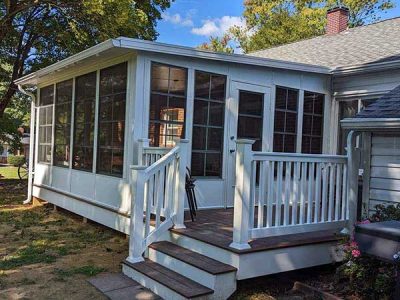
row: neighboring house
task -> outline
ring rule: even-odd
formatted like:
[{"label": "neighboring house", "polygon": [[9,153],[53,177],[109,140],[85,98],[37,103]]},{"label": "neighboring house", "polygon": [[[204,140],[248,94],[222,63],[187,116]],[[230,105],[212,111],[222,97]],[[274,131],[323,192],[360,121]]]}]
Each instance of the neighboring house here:
[{"label": "neighboring house", "polygon": [[[400,38],[391,33],[400,29],[400,21],[395,19],[335,34],[346,27],[347,11],[339,7],[328,14],[329,35],[301,42],[295,47],[299,61],[285,54],[284,46],[248,55],[231,55],[120,37],[100,44],[17,80],[18,87],[34,86],[38,87],[37,100],[33,94],[31,128],[35,128],[35,139],[31,144],[30,183],[28,201],[34,196],[130,235],[129,256],[122,269],[125,273],[167,299],[196,298],[227,298],[235,289],[237,280],[329,263],[339,259],[335,250],[338,232],[345,228],[349,232],[356,220],[359,164],[357,144],[362,143],[353,130],[347,139],[347,155],[341,155],[345,137],[340,138],[339,120],[358,111],[360,107],[398,85],[398,61],[393,58],[400,53],[400,49],[388,46],[384,55],[380,55],[381,39],[386,37],[389,44]],[[186,165],[196,179],[196,194],[200,210],[196,222],[184,222]],[[369,30],[369,45],[354,43],[351,51],[369,50],[368,62],[362,54],[359,60],[350,59],[347,48],[344,64],[337,65],[339,50],[347,46],[343,36],[352,35],[351,42],[362,39],[365,30]],[[325,59],[315,52],[329,42]],[[282,57],[274,56],[274,51],[282,53]],[[319,57],[313,62],[307,61],[315,56]],[[143,261],[143,253],[151,260]],[[381,62],[390,57],[391,62]]]},{"label": "neighboring house", "polygon": [[17,150],[13,152],[10,152],[10,146],[8,143],[4,143],[0,145],[0,164],[6,164],[8,163],[7,159],[9,155],[24,155],[27,159],[29,156],[29,149],[30,137],[29,133],[22,133],[21,142],[22,146],[22,150]]}]

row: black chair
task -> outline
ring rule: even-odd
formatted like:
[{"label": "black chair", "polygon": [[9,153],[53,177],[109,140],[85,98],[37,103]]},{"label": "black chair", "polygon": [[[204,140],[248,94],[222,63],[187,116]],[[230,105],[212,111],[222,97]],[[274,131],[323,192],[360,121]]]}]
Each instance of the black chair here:
[{"label": "black chair", "polygon": [[195,186],[194,182],[197,180],[191,176],[191,173],[189,168],[187,168],[186,179],[185,187],[186,191],[191,219],[193,222],[196,216],[196,210],[198,209],[196,197],[195,192]]}]

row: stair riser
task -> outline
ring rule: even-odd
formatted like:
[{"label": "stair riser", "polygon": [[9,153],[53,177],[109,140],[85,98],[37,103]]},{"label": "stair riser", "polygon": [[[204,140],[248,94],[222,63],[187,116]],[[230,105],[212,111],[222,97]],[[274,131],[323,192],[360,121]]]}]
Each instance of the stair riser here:
[{"label": "stair riser", "polygon": [[171,232],[170,235],[169,241],[175,244],[193,251],[204,255],[221,262],[232,266],[238,269],[239,263],[239,255],[203,242],[183,235]]},{"label": "stair riser", "polygon": [[159,251],[149,248],[149,259],[170,269],[205,286],[209,288],[214,290],[214,295],[211,297],[214,299],[227,299],[236,289],[236,272],[232,272],[214,275],[202,270]]},{"label": "stair riser", "polygon": [[[124,264],[122,266],[122,270],[125,275],[131,278],[152,291],[156,294],[164,299],[173,300],[186,300],[186,298],[165,286],[165,285],[161,284],[156,281],[137,271]],[[207,300],[212,299],[211,296],[213,295],[209,295],[205,296],[199,297],[193,299],[200,300]]]}]

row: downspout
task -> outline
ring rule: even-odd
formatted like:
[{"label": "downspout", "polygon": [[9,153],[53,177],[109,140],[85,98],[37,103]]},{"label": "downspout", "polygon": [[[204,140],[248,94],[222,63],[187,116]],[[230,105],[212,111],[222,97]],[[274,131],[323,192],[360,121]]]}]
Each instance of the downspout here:
[{"label": "downspout", "polygon": [[32,200],[33,179],[34,171],[33,173],[34,157],[34,152],[35,146],[34,148],[35,134],[35,115],[36,117],[35,110],[35,106],[36,98],[34,94],[28,91],[24,90],[21,84],[18,84],[18,88],[20,92],[26,95],[31,98],[31,104],[30,127],[30,135],[29,154],[28,177],[28,185],[27,198],[23,203],[23,204],[27,204],[31,202]]}]

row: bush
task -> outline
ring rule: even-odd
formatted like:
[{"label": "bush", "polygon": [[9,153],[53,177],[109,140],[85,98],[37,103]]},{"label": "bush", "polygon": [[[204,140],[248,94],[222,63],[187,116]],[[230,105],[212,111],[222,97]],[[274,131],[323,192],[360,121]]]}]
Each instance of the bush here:
[{"label": "bush", "polygon": [[14,166],[19,166],[25,163],[26,159],[25,160],[25,156],[21,155],[10,155],[7,157],[7,161],[9,165],[10,164]]},{"label": "bush", "polygon": [[[345,256],[343,261],[344,263],[337,270],[338,279],[345,279],[349,281],[350,289],[357,294],[363,299],[390,299],[392,294],[395,283],[395,268],[393,264],[384,262],[376,258],[364,255],[359,251],[357,243],[354,241],[350,241],[344,245],[344,252]],[[375,206],[375,214],[371,216],[370,220],[366,220],[361,223],[388,221],[387,220],[400,220],[400,204],[395,205],[379,205]]]}]

